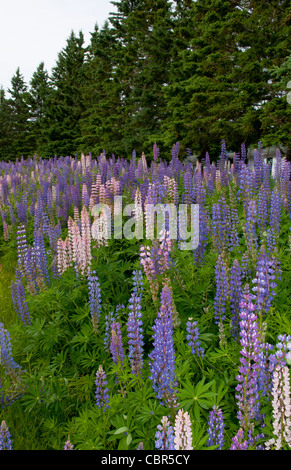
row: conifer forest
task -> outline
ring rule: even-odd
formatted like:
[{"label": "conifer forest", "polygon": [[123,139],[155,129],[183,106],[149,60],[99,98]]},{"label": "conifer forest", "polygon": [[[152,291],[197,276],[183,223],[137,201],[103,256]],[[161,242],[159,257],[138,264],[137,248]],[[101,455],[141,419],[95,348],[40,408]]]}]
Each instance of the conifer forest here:
[{"label": "conifer forest", "polygon": [[41,62],[28,84],[18,67],[8,90],[0,91],[0,450],[45,450],[128,451],[174,451],[215,450],[291,450],[291,169],[290,112],[291,108],[290,5],[286,0],[115,0],[116,9],[101,28],[95,27],[87,46],[82,32],[72,32],[50,75]]}]

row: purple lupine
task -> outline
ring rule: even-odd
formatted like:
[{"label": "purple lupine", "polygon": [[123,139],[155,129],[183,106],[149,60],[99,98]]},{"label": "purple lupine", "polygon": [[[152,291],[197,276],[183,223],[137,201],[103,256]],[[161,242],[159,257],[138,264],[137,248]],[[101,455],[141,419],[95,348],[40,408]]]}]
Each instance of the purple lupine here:
[{"label": "purple lupine", "polygon": [[232,443],[230,449],[231,450],[248,450],[249,444],[248,445],[248,440],[244,440],[244,432],[242,428],[240,428],[237,433],[232,439]]},{"label": "purple lupine", "polygon": [[159,399],[161,403],[170,406],[175,400],[174,395],[176,386],[175,371],[175,356],[173,336],[173,313],[171,292],[168,286],[166,284],[161,291],[161,304],[153,329],[154,333],[153,338],[153,351],[149,354],[150,377],[157,399]]},{"label": "purple lupine", "polygon": [[129,311],[127,325],[127,331],[129,350],[128,354],[131,366],[132,373],[138,375],[143,367],[143,345],[144,347],[143,337],[141,305],[141,298],[133,292],[129,300]]},{"label": "purple lupine", "polygon": [[238,333],[239,304],[241,297],[242,291],[242,287],[241,270],[239,262],[235,259],[231,268],[230,273],[230,287],[229,291],[230,297],[230,307],[232,315],[231,322],[232,336],[236,337]]},{"label": "purple lupine", "polygon": [[122,341],[121,326],[119,322],[115,320],[114,319],[111,325],[111,333],[110,350],[112,357],[113,363],[123,365],[124,357],[124,353]]},{"label": "purple lupine", "polygon": [[0,429],[0,450],[13,450],[11,436],[9,429],[9,428],[4,420],[1,422]]},{"label": "purple lupine", "polygon": [[202,205],[203,206],[199,206],[199,243],[196,249],[193,250],[194,258],[195,261],[198,266],[200,266],[204,259],[205,249],[206,251],[208,233],[207,214],[207,208]]},{"label": "purple lupine", "polygon": [[143,286],[143,277],[141,269],[136,271],[133,271],[133,288],[132,292],[139,297],[142,298]]},{"label": "purple lupine", "polygon": [[214,313],[215,311],[214,318],[216,324],[222,324],[226,317],[226,310],[227,302],[229,294],[229,286],[227,273],[225,264],[223,259],[220,254],[217,260],[215,271],[216,283],[216,292],[214,302]]},{"label": "purple lupine", "polygon": [[74,450],[74,446],[71,442],[69,438],[65,443],[64,446],[64,450]]},{"label": "purple lupine", "polygon": [[50,284],[50,280],[49,276],[47,255],[43,235],[40,231],[34,231],[34,240],[33,245],[35,256],[35,261],[37,273],[37,281],[38,285],[46,285]]},{"label": "purple lupine", "polygon": [[273,297],[276,295],[275,289],[277,285],[274,281],[276,280],[275,271],[275,264],[274,260],[270,259],[267,254],[263,245],[262,246],[257,258],[256,277],[252,281],[254,285],[252,289],[255,294],[255,303],[257,312],[261,314],[264,312],[268,312],[270,309]]},{"label": "purple lupine", "polygon": [[99,279],[95,271],[89,271],[87,277],[88,281],[89,295],[89,303],[93,330],[96,334],[99,322],[101,310],[101,291],[100,286]]},{"label": "purple lupine", "polygon": [[17,370],[21,369],[21,366],[16,363],[13,358],[11,341],[9,332],[4,328],[4,324],[0,322],[0,343],[1,361],[0,361],[3,366],[4,369],[7,374],[13,370]]},{"label": "purple lupine", "polygon": [[246,214],[246,220],[244,226],[244,231],[245,239],[248,251],[253,257],[258,247],[258,239],[256,231],[257,221],[257,214],[256,201],[252,199],[253,200],[247,201]]},{"label": "purple lupine", "polygon": [[252,296],[249,291],[248,285],[246,285],[240,304],[239,324],[240,330],[241,356],[240,361],[239,373],[236,378],[239,383],[236,388],[237,393],[236,396],[239,410],[238,415],[240,426],[244,429],[246,433],[252,428],[252,420],[258,416],[259,412],[258,381],[258,374],[260,346],[258,330],[258,319],[255,310],[255,306],[251,300]]},{"label": "purple lupine", "polygon": [[192,354],[202,358],[204,358],[204,350],[199,340],[200,335],[198,326],[197,325],[197,321],[192,321],[194,320],[190,317],[188,320],[186,324],[186,329],[188,334],[186,336],[187,343],[188,345],[191,349]]},{"label": "purple lupine", "polygon": [[30,314],[26,298],[25,290],[21,280],[19,280],[15,282],[11,280],[11,289],[12,299],[15,311],[17,313],[18,317],[23,323],[25,325],[31,324]]},{"label": "purple lupine", "polygon": [[155,435],[156,440],[155,441],[155,449],[160,450],[175,450],[174,439],[174,432],[173,428],[170,423],[168,418],[164,415],[161,421],[161,422],[162,423],[157,426],[157,431]]},{"label": "purple lupine", "polygon": [[268,199],[267,194],[265,188],[264,189],[263,187],[259,189],[258,196],[258,206],[257,204],[258,212],[258,226],[260,230],[261,234],[266,227],[268,222]]},{"label": "purple lupine", "polygon": [[270,211],[270,225],[276,234],[278,234],[280,229],[281,214],[281,210],[282,202],[280,194],[277,188],[275,188],[272,192],[271,196]]},{"label": "purple lupine", "polygon": [[98,371],[96,373],[96,379],[95,381],[96,389],[95,393],[96,405],[99,409],[103,409],[105,412],[105,408],[110,408],[109,404],[108,406],[109,400],[109,390],[107,386],[108,384],[105,371],[103,369],[102,365],[99,365]]},{"label": "purple lupine", "polygon": [[225,426],[223,420],[224,418],[222,410],[215,405],[214,405],[209,413],[208,426],[207,432],[208,432],[207,446],[211,446],[215,445],[217,446],[216,450],[221,450],[224,444],[224,430]]}]

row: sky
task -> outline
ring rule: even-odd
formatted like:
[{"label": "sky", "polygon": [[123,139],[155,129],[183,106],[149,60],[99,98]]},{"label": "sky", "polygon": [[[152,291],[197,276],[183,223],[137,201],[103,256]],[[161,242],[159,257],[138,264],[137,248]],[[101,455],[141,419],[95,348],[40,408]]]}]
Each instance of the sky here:
[{"label": "sky", "polygon": [[83,32],[86,46],[89,42],[96,22],[100,28],[108,18],[110,12],[116,12],[116,7],[108,0],[0,0],[0,84],[6,92],[11,86],[11,79],[15,74],[18,67],[28,86],[30,81],[39,64],[43,62],[49,74],[56,63],[59,52],[64,48],[72,30],[78,35],[79,31]]}]

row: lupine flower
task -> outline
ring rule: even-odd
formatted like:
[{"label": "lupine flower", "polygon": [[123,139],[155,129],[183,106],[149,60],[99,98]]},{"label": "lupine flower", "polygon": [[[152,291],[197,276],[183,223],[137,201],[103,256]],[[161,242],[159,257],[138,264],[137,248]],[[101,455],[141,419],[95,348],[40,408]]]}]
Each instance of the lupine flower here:
[{"label": "lupine flower", "polygon": [[111,325],[111,335],[110,350],[112,357],[113,363],[114,361],[117,365],[119,362],[122,366],[123,365],[124,357],[124,352],[122,343],[122,339],[121,328],[120,323],[115,320],[114,319]]},{"label": "lupine flower", "polygon": [[230,273],[230,284],[229,288],[230,292],[229,291],[230,297],[230,307],[232,315],[231,321],[232,333],[235,338],[238,333],[238,325],[239,309],[239,305],[242,293],[242,289],[241,270],[239,262],[235,259],[232,266]]},{"label": "lupine flower", "polygon": [[187,343],[190,348],[193,355],[197,355],[199,357],[204,358],[204,350],[200,344],[199,337],[200,336],[199,329],[197,325],[197,321],[193,321],[193,319],[189,318],[187,323],[186,324],[186,329],[188,334],[186,336]]},{"label": "lupine flower", "polygon": [[9,429],[5,421],[4,420],[1,422],[0,429],[0,450],[13,450],[11,437]]},{"label": "lupine flower", "polygon": [[127,331],[129,350],[128,354],[131,366],[131,371],[138,376],[143,366],[143,344],[144,346],[143,338],[141,304],[141,298],[134,293],[133,292],[129,301],[129,311],[127,325]]},{"label": "lupine flower", "polygon": [[182,410],[178,410],[175,418],[174,433],[175,435],[174,440],[175,450],[193,450],[192,441],[192,435],[191,422],[190,417],[187,411]]},{"label": "lupine flower", "polygon": [[95,396],[96,402],[96,406],[101,409],[102,408],[105,412],[105,407],[110,408],[108,404],[109,400],[109,390],[107,386],[108,382],[107,381],[105,370],[104,372],[102,365],[99,365],[98,371],[96,373],[96,378],[95,383],[96,387]]},{"label": "lupine flower", "polygon": [[65,443],[64,448],[64,450],[74,450],[74,446],[71,442],[69,438]]},{"label": "lupine flower", "polygon": [[157,431],[155,437],[156,438],[155,443],[155,448],[159,450],[175,450],[174,439],[174,435],[173,428],[170,424],[169,419],[165,416],[163,416],[161,422],[162,423],[157,426]]},{"label": "lupine flower", "polygon": [[224,429],[223,414],[221,409],[214,405],[212,409],[209,414],[208,427],[207,431],[209,436],[207,440],[207,445],[209,446],[218,445],[217,450],[221,450],[224,444]]},{"label": "lupine flower", "polygon": [[23,323],[24,325],[31,324],[30,314],[27,303],[26,298],[25,290],[21,280],[16,281],[18,282],[11,281],[11,289],[12,299],[15,311]]},{"label": "lupine flower", "polygon": [[91,318],[94,333],[97,333],[100,316],[101,310],[101,291],[100,286],[99,279],[95,271],[89,271],[88,275],[89,299]]},{"label": "lupine flower", "polygon": [[226,310],[227,302],[229,294],[229,289],[228,278],[225,264],[223,259],[221,255],[219,255],[216,265],[215,273],[216,279],[216,292],[214,302],[214,309],[215,313],[214,317],[215,319],[215,323],[218,324],[223,323],[226,317]]},{"label": "lupine flower", "polygon": [[279,233],[281,216],[281,205],[282,207],[281,197],[279,192],[276,187],[272,192],[271,196],[270,211],[270,225],[277,234]]},{"label": "lupine flower", "polygon": [[15,369],[17,370],[21,369],[21,366],[16,363],[13,358],[11,341],[9,332],[4,328],[4,324],[0,322],[0,354],[1,352],[0,358],[1,358],[0,362],[3,366],[5,373],[9,373],[10,371]]},{"label": "lupine flower", "polygon": [[232,443],[230,449],[231,450],[248,450],[249,444],[248,445],[248,440],[244,440],[244,432],[242,428],[240,428],[236,435],[232,439]]},{"label": "lupine flower", "polygon": [[271,306],[272,300],[276,294],[274,290],[276,287],[276,283],[273,281],[276,279],[274,265],[274,261],[270,259],[266,253],[263,245],[262,245],[257,261],[256,273],[256,277],[252,281],[255,285],[252,290],[256,295],[255,305],[256,303],[256,310],[261,313],[264,312],[264,313],[269,311]]},{"label": "lupine flower", "polygon": [[175,401],[174,394],[176,385],[175,372],[175,357],[173,337],[173,317],[171,292],[168,286],[166,284],[161,293],[161,306],[156,319],[153,328],[154,333],[153,338],[153,351],[149,354],[150,376],[157,399],[159,399],[161,403],[165,403],[169,406]]},{"label": "lupine flower", "polygon": [[239,374],[236,378],[239,383],[236,388],[239,411],[238,412],[238,417],[241,427],[247,432],[253,428],[253,419],[258,416],[258,410],[259,402],[257,381],[258,379],[258,369],[260,347],[258,329],[258,320],[255,311],[255,306],[252,302],[248,287],[246,286],[240,305],[240,320],[239,324],[240,330],[241,356],[240,361]]},{"label": "lupine flower", "polygon": [[283,367],[278,363],[273,373],[272,389],[273,401],[272,399],[273,417],[273,432],[274,438],[272,438],[265,443],[266,450],[274,449],[279,451],[286,444],[290,450],[291,446],[291,421],[290,417],[291,413],[290,388],[290,374],[287,366]]}]

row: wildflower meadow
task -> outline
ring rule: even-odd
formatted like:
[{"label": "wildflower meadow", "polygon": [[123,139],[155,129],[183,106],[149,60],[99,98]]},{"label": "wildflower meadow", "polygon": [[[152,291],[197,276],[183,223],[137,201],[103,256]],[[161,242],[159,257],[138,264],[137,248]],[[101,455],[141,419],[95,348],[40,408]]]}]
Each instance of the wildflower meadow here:
[{"label": "wildflower meadow", "polygon": [[164,157],[155,143],[152,155],[132,153],[128,159],[105,154],[42,158],[34,157],[0,163],[0,450],[100,450],[104,451],[161,450],[291,450],[290,368],[291,364],[291,180],[291,164],[278,151],[273,161],[267,161],[260,141],[255,150],[253,167],[248,164],[245,145],[230,158],[223,140],[220,155],[212,159],[208,153],[198,162],[188,152],[184,155],[177,141]]}]

